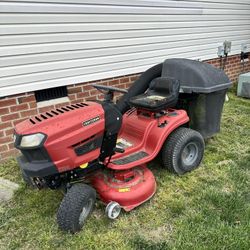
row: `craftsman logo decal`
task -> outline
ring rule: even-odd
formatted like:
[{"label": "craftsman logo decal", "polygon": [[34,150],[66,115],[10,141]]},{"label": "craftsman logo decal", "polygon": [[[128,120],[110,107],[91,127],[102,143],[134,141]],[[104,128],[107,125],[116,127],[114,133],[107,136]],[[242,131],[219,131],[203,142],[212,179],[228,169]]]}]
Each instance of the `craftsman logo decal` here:
[{"label": "craftsman logo decal", "polygon": [[98,117],[95,117],[91,119],[84,122],[83,121],[83,126],[87,126],[92,124],[100,120],[100,116],[96,116]]}]

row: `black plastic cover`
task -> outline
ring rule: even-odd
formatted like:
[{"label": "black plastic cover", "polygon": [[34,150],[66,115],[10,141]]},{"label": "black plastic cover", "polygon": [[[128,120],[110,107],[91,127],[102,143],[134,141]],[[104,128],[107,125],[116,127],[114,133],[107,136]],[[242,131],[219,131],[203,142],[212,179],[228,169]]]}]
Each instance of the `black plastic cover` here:
[{"label": "black plastic cover", "polygon": [[161,76],[162,70],[162,63],[160,63],[150,68],[141,74],[140,76],[132,85],[128,90],[128,93],[124,94],[118,101],[116,105],[116,106],[120,111],[123,115],[130,107],[129,102],[130,98],[144,93],[148,88],[151,81],[156,78]]},{"label": "black plastic cover", "polygon": [[40,177],[40,178],[56,174],[58,174],[58,171],[56,167],[53,162],[49,161],[45,161],[29,162],[27,160],[22,154],[21,156],[17,157],[17,161],[20,167],[25,173],[27,176],[32,177]]},{"label": "black plastic cover", "polygon": [[107,157],[114,155],[117,139],[118,134],[122,125],[122,115],[118,108],[112,103],[106,102],[102,102],[102,106],[104,110],[105,120],[105,130],[102,143],[101,149],[101,153],[99,159],[102,161]]},{"label": "black plastic cover", "polygon": [[148,91],[146,93],[130,98],[130,102],[131,106],[142,108],[152,111],[158,111],[166,108],[173,107],[175,106],[178,100],[179,90],[179,81],[172,78],[166,77],[159,77],[151,81]]},{"label": "black plastic cover", "polygon": [[177,59],[168,59],[164,61],[162,71],[162,77],[171,77],[176,79],[180,81],[181,90],[185,93],[209,93],[225,89],[227,89],[232,85],[229,79],[223,70],[218,69],[211,65],[210,64],[193,60],[179,58]]}]

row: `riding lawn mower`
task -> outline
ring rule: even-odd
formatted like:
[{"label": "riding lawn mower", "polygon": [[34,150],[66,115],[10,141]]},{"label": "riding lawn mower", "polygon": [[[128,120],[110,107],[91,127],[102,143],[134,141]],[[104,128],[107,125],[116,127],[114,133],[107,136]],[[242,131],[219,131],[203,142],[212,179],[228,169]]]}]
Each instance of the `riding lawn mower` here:
[{"label": "riding lawn mower", "polygon": [[[52,189],[64,188],[65,194],[57,213],[58,226],[63,230],[74,233],[81,230],[87,218],[93,210],[97,196],[106,206],[106,212],[109,218],[113,219],[117,218],[122,210],[129,211],[150,199],[156,193],[156,179],[146,165],[160,154],[162,161],[162,167],[167,169],[176,174],[181,175],[191,171],[198,167],[202,160],[205,146],[204,139],[208,138],[219,132],[221,115],[226,91],[231,84],[224,72],[208,64],[186,59],[168,59],[144,72],[132,85],[128,90],[109,86],[91,85],[104,94],[104,101],[88,101],[70,105],[37,115],[16,125],[15,130],[15,146],[22,153],[18,160],[24,180],[31,185],[40,188],[48,187]],[[115,103],[113,102],[114,92],[124,93],[122,97]]]}]

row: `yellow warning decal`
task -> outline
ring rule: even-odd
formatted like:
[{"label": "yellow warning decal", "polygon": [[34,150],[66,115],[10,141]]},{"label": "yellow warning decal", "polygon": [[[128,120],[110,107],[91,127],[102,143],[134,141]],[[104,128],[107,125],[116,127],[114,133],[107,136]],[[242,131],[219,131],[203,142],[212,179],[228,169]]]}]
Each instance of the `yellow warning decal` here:
[{"label": "yellow warning decal", "polygon": [[88,163],[83,163],[85,164],[81,164],[80,167],[81,168],[83,169],[88,167]]},{"label": "yellow warning decal", "polygon": [[117,140],[117,144],[118,143],[122,142],[123,139],[122,138],[118,138]]},{"label": "yellow warning decal", "polygon": [[120,192],[129,192],[130,190],[130,188],[121,188],[117,190]]}]

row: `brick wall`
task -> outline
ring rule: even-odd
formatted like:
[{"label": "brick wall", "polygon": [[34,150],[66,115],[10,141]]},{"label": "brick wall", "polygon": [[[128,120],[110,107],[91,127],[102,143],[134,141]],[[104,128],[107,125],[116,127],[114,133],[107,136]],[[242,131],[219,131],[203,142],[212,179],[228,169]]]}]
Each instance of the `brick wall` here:
[{"label": "brick wall", "polygon": [[[240,55],[235,55],[233,56],[229,56],[227,60],[226,66],[225,66],[224,70],[232,82],[236,82],[238,79],[239,74],[243,73],[243,66],[241,62],[240,61]],[[220,59],[218,58],[214,59],[204,61],[215,66],[216,67],[220,68]],[[249,72],[250,70],[250,62],[248,61],[249,62],[245,62],[244,71],[245,72]],[[249,59],[250,61],[250,58]]]},{"label": "brick wall", "polygon": [[[98,91],[94,89],[89,85],[96,83],[109,86],[114,85],[121,88],[128,88],[131,84],[135,80],[139,77],[139,74],[135,75],[132,75],[92,82],[76,84],[68,86],[68,95],[70,102],[62,103],[41,108],[38,109],[34,94],[33,92],[21,94],[16,95],[7,97],[0,99],[0,161],[8,158],[16,154],[17,150],[13,146],[13,138],[12,140],[13,129],[16,124],[34,115],[56,108],[66,105],[85,101],[87,100],[102,99],[103,95]],[[238,76],[242,71],[242,66],[240,62],[240,56],[238,55],[228,57],[227,63],[225,70],[228,75],[233,82],[237,80]],[[205,61],[217,67],[220,67],[220,61],[217,57],[216,59],[209,60]],[[245,65],[245,72],[250,71],[250,64],[248,61]]]}]

